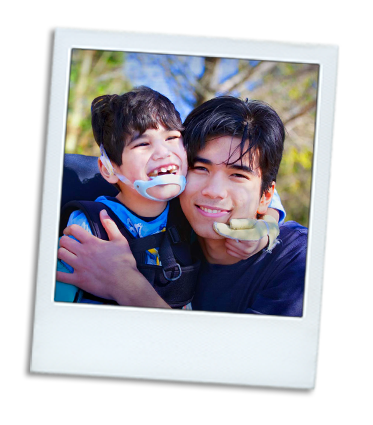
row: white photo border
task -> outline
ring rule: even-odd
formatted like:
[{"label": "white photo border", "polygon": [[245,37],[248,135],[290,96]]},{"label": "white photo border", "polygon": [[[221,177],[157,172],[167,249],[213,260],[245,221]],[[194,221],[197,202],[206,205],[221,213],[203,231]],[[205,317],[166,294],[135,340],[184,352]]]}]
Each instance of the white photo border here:
[{"label": "white photo border", "polygon": [[[31,372],[125,378],[130,378],[310,389],[315,386],[328,203],[329,181],[336,86],[338,50],[336,46],[314,45],[168,35],[57,29],[55,34],[43,196],[31,366]],[[54,302],[54,296],[58,232],[70,73],[71,50],[75,48],[83,49],[221,57],[319,64],[319,72],[307,259],[303,316],[298,318],[243,314],[213,313],[198,311],[165,311],[161,309],[86,305]]]}]

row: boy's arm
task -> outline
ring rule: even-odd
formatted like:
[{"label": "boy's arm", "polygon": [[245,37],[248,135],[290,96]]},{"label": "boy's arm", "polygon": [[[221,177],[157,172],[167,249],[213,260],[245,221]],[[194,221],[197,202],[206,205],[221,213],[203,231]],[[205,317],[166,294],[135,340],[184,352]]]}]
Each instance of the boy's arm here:
[{"label": "boy's arm", "polygon": [[[143,307],[166,308],[171,308],[157,293],[148,281],[138,270],[133,256],[126,239],[120,232],[114,222],[110,219],[105,210],[100,213],[101,221],[109,237],[109,242],[99,239],[90,234],[80,227],[75,225],[66,228],[60,242],[60,248],[58,252],[58,258],[65,261],[74,268],[74,273],[70,274],[62,272],[57,272],[57,280],[77,286],[82,289],[99,297],[116,301],[119,305]],[[73,239],[67,236],[73,236]]]},{"label": "boy's arm", "polygon": [[227,253],[235,257],[242,259],[246,259],[267,247],[268,252],[272,250],[276,244],[276,239],[279,234],[279,229],[278,224],[272,216],[266,215],[261,219],[232,219],[228,225],[215,222],[213,226],[216,233],[226,238]]},{"label": "boy's arm", "polygon": [[275,187],[275,189],[271,201],[268,208],[267,215],[270,215],[275,218],[278,223],[281,224],[284,222],[286,216],[286,212],[284,207],[283,206],[279,195],[276,189]]},{"label": "boy's arm", "polygon": [[[54,300],[58,302],[74,302],[76,295],[79,290],[76,286],[69,285],[58,280],[56,282]],[[76,224],[87,230],[88,232],[92,234],[91,228],[85,215],[79,210],[73,212],[70,216],[68,221],[67,226],[74,224]],[[58,259],[57,262],[57,272],[68,273],[73,273],[74,269],[68,263]],[[60,246],[60,240],[59,242],[59,248]]]},{"label": "boy's arm", "polygon": [[[59,302],[73,302],[79,289],[75,286],[64,283],[57,280],[56,283],[55,290],[54,301]],[[57,260],[57,272],[69,273],[67,274],[73,273],[67,266],[66,264],[59,260]]]},{"label": "boy's arm", "polygon": [[248,258],[265,248],[270,252],[276,246],[279,233],[278,223],[283,223],[286,213],[279,196],[275,188],[272,199],[265,216],[261,220],[251,219],[236,219],[231,221],[229,225],[218,223],[214,223],[214,230],[222,236],[226,237],[226,246],[228,254],[237,258],[244,260]]},{"label": "boy's arm", "polygon": [[274,218],[277,223],[279,222],[280,218],[280,214],[279,210],[272,208],[269,207],[267,211],[266,215],[268,215]]}]

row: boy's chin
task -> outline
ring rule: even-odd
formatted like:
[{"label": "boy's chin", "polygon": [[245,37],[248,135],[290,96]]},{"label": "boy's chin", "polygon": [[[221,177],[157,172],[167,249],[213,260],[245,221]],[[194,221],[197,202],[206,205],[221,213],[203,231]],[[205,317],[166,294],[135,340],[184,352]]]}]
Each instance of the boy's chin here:
[{"label": "boy's chin", "polygon": [[178,195],[180,190],[180,186],[176,184],[169,184],[167,185],[162,185],[153,187],[148,189],[147,192],[149,195],[160,200],[165,200],[179,196]]}]

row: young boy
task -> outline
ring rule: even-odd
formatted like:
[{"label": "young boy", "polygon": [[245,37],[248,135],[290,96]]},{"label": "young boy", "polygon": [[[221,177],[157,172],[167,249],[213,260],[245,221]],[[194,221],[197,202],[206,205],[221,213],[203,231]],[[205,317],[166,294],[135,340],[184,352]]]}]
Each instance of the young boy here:
[{"label": "young boy", "polygon": [[[95,140],[100,147],[101,155],[98,162],[100,172],[104,179],[118,187],[120,193],[114,198],[101,196],[95,200],[113,217],[121,223],[125,236],[136,239],[149,237],[162,232],[168,235],[162,238],[168,241],[169,232],[164,230],[179,226],[179,234],[186,227],[189,232],[188,224],[179,209],[178,200],[169,202],[183,191],[186,183],[187,161],[181,133],[183,129],[180,116],[171,101],[159,93],[147,87],[140,87],[123,95],[107,95],[96,98],[92,103],[92,127]],[[199,264],[193,260],[189,250],[189,241],[183,243],[172,241],[160,251],[160,245],[142,248],[141,258],[136,258],[138,268],[153,285],[156,290],[171,306],[180,307],[188,303],[192,296]],[[74,286],[56,282],[55,301],[102,303],[108,302],[83,292]],[[92,222],[95,228],[98,223],[92,221],[86,208],[77,204],[66,225],[77,224],[92,233]],[[65,263],[58,261],[58,271],[74,271]],[[169,262],[169,244],[177,262]],[[245,244],[239,244],[238,250],[243,249]],[[283,214],[281,206],[274,206]]]}]

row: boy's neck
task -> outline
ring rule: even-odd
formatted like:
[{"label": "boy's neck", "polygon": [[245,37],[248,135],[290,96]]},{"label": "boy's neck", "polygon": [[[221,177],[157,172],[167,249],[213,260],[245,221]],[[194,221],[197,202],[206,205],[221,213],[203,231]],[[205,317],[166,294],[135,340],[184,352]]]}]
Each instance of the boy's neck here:
[{"label": "boy's neck", "polygon": [[133,190],[121,190],[116,197],[119,201],[127,207],[138,216],[149,217],[155,217],[161,214],[165,209],[167,205],[167,201],[154,201],[146,198],[140,195]]}]

